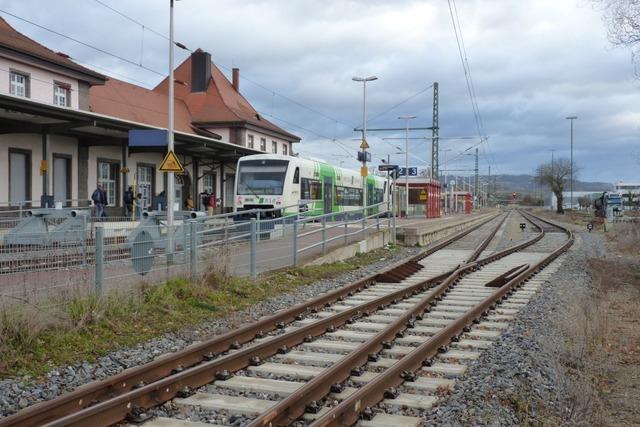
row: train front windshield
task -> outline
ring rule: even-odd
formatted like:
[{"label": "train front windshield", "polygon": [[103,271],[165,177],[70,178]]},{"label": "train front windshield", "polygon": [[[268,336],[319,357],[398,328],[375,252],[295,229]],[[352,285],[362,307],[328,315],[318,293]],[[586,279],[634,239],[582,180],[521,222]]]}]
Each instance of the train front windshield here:
[{"label": "train front windshield", "polygon": [[289,162],[286,160],[268,160],[251,160],[239,162],[238,181],[237,187],[238,195],[282,195],[286,172]]}]

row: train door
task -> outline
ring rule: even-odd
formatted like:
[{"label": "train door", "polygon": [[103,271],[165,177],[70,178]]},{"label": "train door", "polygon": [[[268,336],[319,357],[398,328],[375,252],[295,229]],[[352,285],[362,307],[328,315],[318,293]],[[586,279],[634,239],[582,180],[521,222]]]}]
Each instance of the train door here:
[{"label": "train door", "polygon": [[332,177],[324,177],[323,186],[324,213],[331,213],[332,211],[333,200],[332,181]]},{"label": "train door", "polygon": [[375,205],[376,201],[375,192],[374,188],[374,184],[372,183],[367,182],[367,206]]}]

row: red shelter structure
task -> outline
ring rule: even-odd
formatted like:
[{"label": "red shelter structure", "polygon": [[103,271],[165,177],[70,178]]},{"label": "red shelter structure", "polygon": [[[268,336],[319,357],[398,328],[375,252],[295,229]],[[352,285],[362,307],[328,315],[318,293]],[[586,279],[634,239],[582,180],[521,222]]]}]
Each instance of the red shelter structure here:
[{"label": "red shelter structure", "polygon": [[[409,214],[419,215],[423,214],[428,218],[439,218],[441,215],[441,186],[440,182],[429,178],[413,177],[409,179]],[[395,184],[399,187],[405,187],[404,178],[399,178]]]}]

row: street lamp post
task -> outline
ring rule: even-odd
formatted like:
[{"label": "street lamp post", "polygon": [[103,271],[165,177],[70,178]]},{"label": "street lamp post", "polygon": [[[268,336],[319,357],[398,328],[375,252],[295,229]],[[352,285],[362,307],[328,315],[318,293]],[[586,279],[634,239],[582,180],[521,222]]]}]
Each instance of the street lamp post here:
[{"label": "street lamp post", "polygon": [[579,117],[575,116],[570,116],[565,118],[570,121],[571,125],[570,138],[570,194],[571,204],[570,206],[573,210],[573,205],[574,201],[573,196],[573,122]]},{"label": "street lamp post", "polygon": [[364,216],[366,216],[367,198],[367,176],[365,175],[366,161],[366,149],[368,145],[366,141],[367,118],[366,107],[366,82],[377,80],[377,76],[370,76],[368,77],[353,77],[352,80],[358,82],[363,82],[363,116],[362,139],[361,150],[362,148],[362,168],[361,175],[363,178],[363,198]]},{"label": "street lamp post", "polygon": [[405,185],[406,189],[405,196],[405,216],[408,217],[409,205],[409,182],[408,178],[409,174],[408,153],[408,128],[409,128],[408,124],[409,120],[415,119],[417,116],[399,116],[398,119],[405,120]]},{"label": "street lamp post", "polygon": [[[448,186],[448,182],[447,180],[448,176],[447,163],[447,152],[452,151],[451,147],[450,149],[446,149],[440,150],[445,153],[444,154],[444,169],[445,167],[444,182],[445,186]],[[445,213],[448,214],[450,209],[450,203],[449,196],[448,198],[445,190]]]}]

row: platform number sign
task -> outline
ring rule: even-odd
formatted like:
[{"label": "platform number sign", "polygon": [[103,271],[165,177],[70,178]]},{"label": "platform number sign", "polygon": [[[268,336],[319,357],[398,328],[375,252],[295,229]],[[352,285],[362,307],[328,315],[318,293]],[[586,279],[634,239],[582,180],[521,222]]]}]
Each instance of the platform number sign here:
[{"label": "platform number sign", "polygon": [[520,228],[523,232],[526,228],[526,223],[520,223]]},{"label": "platform number sign", "polygon": [[588,223],[587,225],[587,229],[589,233],[592,231],[593,227],[593,223]]},{"label": "platform number sign", "polygon": [[[408,176],[418,176],[418,168],[416,167],[409,167],[408,170]],[[407,175],[407,168],[402,167],[402,168],[399,169],[399,176],[403,176]]]}]

